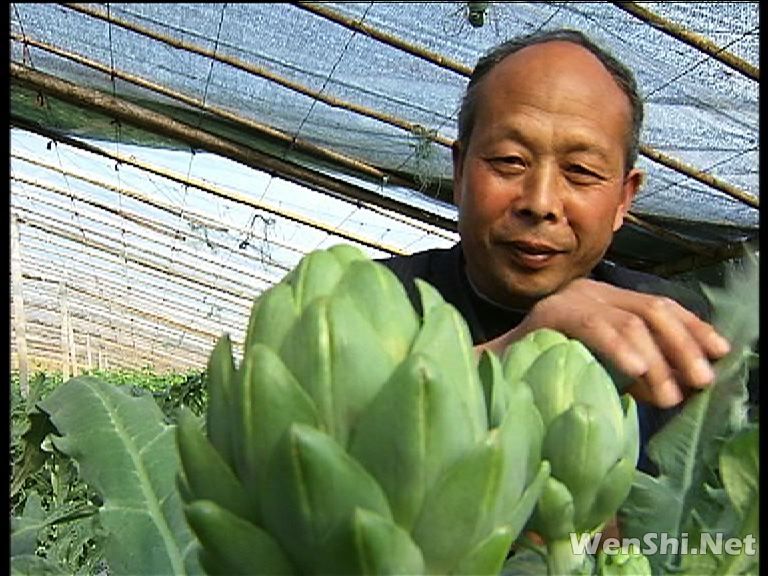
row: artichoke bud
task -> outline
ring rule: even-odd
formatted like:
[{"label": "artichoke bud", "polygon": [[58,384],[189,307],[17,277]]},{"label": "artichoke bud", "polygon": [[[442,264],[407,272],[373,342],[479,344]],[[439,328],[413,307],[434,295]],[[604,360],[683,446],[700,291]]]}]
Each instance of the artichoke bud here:
[{"label": "artichoke bud", "polygon": [[345,269],[353,262],[360,260],[368,261],[368,259],[364,252],[358,247],[348,244],[335,244],[326,250],[333,255],[341,266]]},{"label": "artichoke bud", "polygon": [[200,557],[202,567],[209,574],[295,575],[295,570],[283,551],[270,535],[258,527],[209,500],[199,500],[185,507],[185,516],[202,546]]},{"label": "artichoke bud", "polygon": [[346,293],[371,326],[382,347],[391,357],[394,362],[399,363],[408,353],[414,338],[419,330],[419,321],[415,312],[399,279],[385,266],[366,260],[350,262],[334,292],[336,296]]},{"label": "artichoke bud", "polygon": [[233,441],[231,437],[230,416],[234,410],[234,401],[236,370],[232,352],[231,339],[225,334],[217,342],[209,358],[207,365],[207,382],[208,404],[205,417],[207,434],[212,444],[221,455],[229,467],[235,469],[235,463]]},{"label": "artichoke bud", "polygon": [[297,306],[294,300],[292,288],[287,284],[281,282],[261,294],[252,308],[247,329],[244,351],[247,352],[254,343],[261,343],[266,345],[278,351],[287,333],[296,321],[299,315]]},{"label": "artichoke bud", "polygon": [[[569,339],[567,342],[552,345],[537,357],[522,377],[528,384],[533,393],[535,402],[541,414],[545,427],[549,426],[550,422],[569,407],[577,399],[575,386],[580,374],[595,359],[579,341]],[[610,393],[615,395],[615,391],[611,389]]]},{"label": "artichoke bud", "polygon": [[362,412],[394,370],[396,364],[383,348],[371,325],[361,313],[350,298],[343,294],[318,298],[305,309],[299,320],[292,329],[281,350],[281,355],[286,365],[317,405],[323,427],[343,446],[347,446],[350,431]]},{"label": "artichoke bud", "polygon": [[624,394],[621,398],[621,404],[624,415],[623,423],[624,445],[623,455],[627,459],[636,467],[639,457],[640,443],[639,420],[637,413],[637,406],[633,397],[628,394]]},{"label": "artichoke bud", "polygon": [[502,525],[491,532],[489,536],[472,549],[465,557],[460,560],[452,574],[470,574],[476,576],[495,576],[501,573],[505,557],[506,557],[516,534],[509,525]]},{"label": "artichoke bud", "polygon": [[594,358],[587,363],[574,380],[575,397],[580,402],[591,405],[600,410],[604,415],[610,419],[617,438],[623,437],[625,425],[625,410],[619,395],[611,377],[602,364]]},{"label": "artichoke bud", "polygon": [[383,575],[424,574],[424,561],[421,551],[406,531],[396,523],[372,511],[361,508],[355,508],[348,520],[331,533],[322,546],[322,550],[314,573],[331,575],[348,574],[385,576]]},{"label": "artichoke bud", "polygon": [[[502,444],[506,453],[506,468],[504,474],[505,482],[507,489],[505,497],[502,501],[502,509],[507,511],[519,500],[525,489],[533,480],[538,471],[542,457],[542,445],[544,437],[544,429],[542,420],[528,390],[528,398],[522,398],[511,404],[499,429]],[[499,517],[504,520],[506,516]]]},{"label": "artichoke bud", "polygon": [[506,348],[502,356],[502,363],[505,377],[511,382],[518,380],[536,359],[541,354],[552,346],[567,342],[568,338],[560,332],[546,328],[541,328],[528,333],[521,339],[513,343]]},{"label": "artichoke bud", "polygon": [[546,542],[568,539],[570,534],[574,532],[574,514],[575,510],[572,496],[568,488],[553,476],[549,476],[544,482],[544,486],[529,523],[529,527],[543,537]]},{"label": "artichoke bud", "polygon": [[511,404],[509,396],[509,388],[504,377],[500,361],[494,353],[484,350],[481,354],[478,366],[478,373],[482,386],[487,412],[489,427],[498,427],[501,423]]},{"label": "artichoke bud", "polygon": [[574,525],[577,530],[594,528],[592,526],[581,526],[582,521],[588,516],[597,492],[608,472],[620,458],[623,443],[618,443],[611,423],[599,410],[589,405],[577,403],[554,419],[547,430],[542,453],[542,457],[550,462],[552,475],[565,485],[570,492],[574,505]]},{"label": "artichoke bud", "polygon": [[426,316],[435,305],[444,304],[445,301],[440,293],[432,285],[427,282],[417,278],[414,282],[417,288],[419,294],[422,311],[422,316]]},{"label": "artichoke bud", "polygon": [[249,494],[254,498],[261,493],[266,465],[276,444],[290,425],[296,422],[318,427],[319,417],[313,401],[271,348],[257,343],[249,351],[242,362],[240,384],[242,388],[235,414],[236,424],[234,438],[238,448],[236,452],[239,476],[250,489]]},{"label": "artichoke bud", "polygon": [[188,502],[193,498],[197,500],[210,500],[236,514],[240,514],[253,519],[257,519],[257,510],[248,499],[240,482],[233,471],[214,447],[201,429],[198,419],[185,409],[181,413],[176,430],[176,439],[183,472],[183,477],[181,481],[188,492]]},{"label": "artichoke bud", "polygon": [[605,476],[596,494],[593,502],[585,517],[581,519],[577,528],[584,532],[593,530],[614,516],[629,494],[636,474],[636,462],[623,457],[611,468]]},{"label": "artichoke bud", "polygon": [[411,348],[411,354],[423,354],[431,358],[442,367],[442,373],[453,393],[465,407],[465,419],[460,421],[471,430],[476,441],[480,441],[489,427],[482,387],[477,370],[476,359],[468,327],[456,309],[447,303],[433,305],[425,315],[422,326]]},{"label": "artichoke bud", "polygon": [[421,508],[425,493],[443,472],[477,443],[469,427],[455,424],[467,420],[466,408],[447,379],[439,363],[430,357],[412,353],[395,371],[362,415],[352,435],[349,449],[351,454],[361,462],[378,481],[388,496],[395,521],[409,530]]},{"label": "artichoke bud", "polygon": [[422,550],[429,573],[451,574],[458,563],[480,542],[489,536],[497,526],[497,505],[501,493],[508,488],[502,481],[505,454],[501,446],[497,430],[491,430],[486,437],[443,473],[426,495],[422,509],[412,531],[413,538]]},{"label": "artichoke bud", "polygon": [[289,273],[283,281],[288,283],[293,289],[294,298],[299,311],[302,311],[318,297],[327,296],[333,292],[344,271],[344,267],[336,256],[327,250],[318,249],[304,256],[294,270]]},{"label": "artichoke bud", "polygon": [[292,424],[277,444],[267,467],[265,491],[271,496],[262,501],[263,521],[264,526],[297,563],[302,573],[311,573],[325,538],[347,519],[356,507],[366,508],[391,521],[392,517],[385,495],[376,481],[366,470],[328,435],[312,427],[300,424]]}]

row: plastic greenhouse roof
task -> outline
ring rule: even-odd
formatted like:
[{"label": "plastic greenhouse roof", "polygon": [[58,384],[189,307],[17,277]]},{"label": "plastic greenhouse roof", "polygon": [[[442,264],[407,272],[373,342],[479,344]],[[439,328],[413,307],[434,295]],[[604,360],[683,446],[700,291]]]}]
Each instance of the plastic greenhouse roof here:
[{"label": "plastic greenhouse roof", "polygon": [[[483,52],[508,37],[541,29],[565,27],[582,29],[635,71],[647,107],[639,164],[647,173],[646,182],[634,205],[630,222],[618,233],[609,255],[633,267],[673,273],[727,259],[745,242],[756,242],[759,228],[758,140],[759,18],[757,2],[684,3],[492,2],[487,3],[363,2],[243,4],[11,4],[12,210],[19,223],[22,252],[41,269],[24,273],[49,289],[41,308],[58,307],[63,262],[82,259],[86,266],[79,273],[73,263],[68,278],[88,277],[97,293],[100,281],[87,267],[113,251],[114,263],[103,262],[103,283],[114,273],[114,295],[127,287],[157,293],[165,290],[142,285],[149,263],[129,273],[127,253],[133,251],[162,269],[165,283],[196,282],[181,254],[183,246],[205,276],[200,250],[211,250],[211,266],[221,266],[221,258],[235,269],[221,283],[238,303],[232,315],[199,329],[202,351],[220,330],[239,331],[251,297],[276,280],[308,250],[341,240],[357,243],[376,256],[454,243],[450,144],[456,136],[456,114],[470,70]],[[172,305],[192,313],[179,324],[191,325],[206,309],[193,295],[178,295]],[[483,26],[469,24],[469,5],[485,5]],[[153,235],[161,228],[175,233],[167,249]],[[40,311],[40,324],[56,325]],[[63,243],[56,255],[50,237]],[[165,340],[177,342],[184,329]],[[144,299],[133,306],[147,312]],[[202,356],[190,351],[192,365]]]}]

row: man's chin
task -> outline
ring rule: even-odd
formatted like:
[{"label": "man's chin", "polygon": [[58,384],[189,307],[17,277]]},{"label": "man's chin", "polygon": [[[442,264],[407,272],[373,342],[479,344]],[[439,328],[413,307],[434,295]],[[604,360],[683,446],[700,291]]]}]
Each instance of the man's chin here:
[{"label": "man's chin", "polygon": [[562,283],[550,278],[536,278],[535,275],[516,275],[512,278],[507,278],[504,284],[504,302],[513,307],[528,309],[540,300],[556,292]]}]

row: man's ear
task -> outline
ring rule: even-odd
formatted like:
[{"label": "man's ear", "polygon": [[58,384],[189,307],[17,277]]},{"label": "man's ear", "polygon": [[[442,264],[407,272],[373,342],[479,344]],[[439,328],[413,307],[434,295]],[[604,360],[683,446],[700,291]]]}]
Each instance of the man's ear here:
[{"label": "man's ear", "polygon": [[462,145],[458,140],[455,140],[452,145],[453,178],[452,184],[453,186],[453,203],[458,207],[461,201],[464,152]]},{"label": "man's ear", "polygon": [[629,211],[632,203],[644,181],[645,175],[639,168],[633,168],[625,177],[622,186],[622,197],[615,214],[613,228],[614,233],[623,225],[625,216]]}]

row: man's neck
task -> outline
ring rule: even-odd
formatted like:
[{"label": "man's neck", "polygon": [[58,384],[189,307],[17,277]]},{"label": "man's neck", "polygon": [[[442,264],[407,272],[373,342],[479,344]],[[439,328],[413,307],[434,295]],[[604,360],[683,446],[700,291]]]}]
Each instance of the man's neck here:
[{"label": "man's neck", "polygon": [[510,312],[521,313],[527,313],[531,306],[523,307],[506,305],[499,302],[488,296],[479,289],[473,281],[465,265],[464,272],[470,287],[478,298],[496,307]]}]

